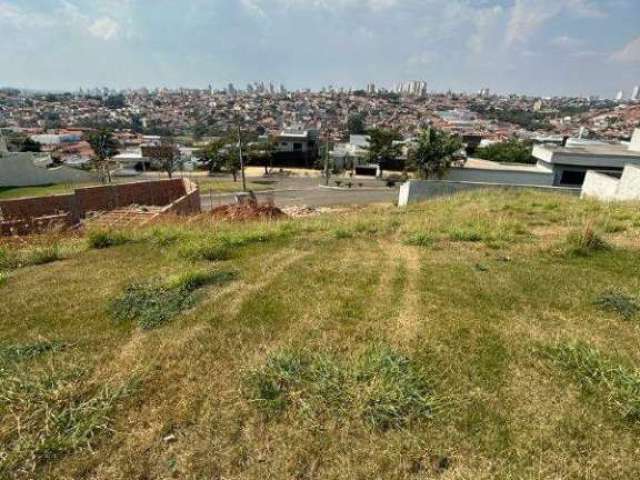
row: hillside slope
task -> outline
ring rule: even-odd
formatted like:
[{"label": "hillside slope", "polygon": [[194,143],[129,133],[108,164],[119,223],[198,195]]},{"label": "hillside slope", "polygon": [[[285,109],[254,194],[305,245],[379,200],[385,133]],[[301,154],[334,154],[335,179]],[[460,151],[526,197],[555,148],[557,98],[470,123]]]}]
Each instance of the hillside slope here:
[{"label": "hillside slope", "polygon": [[91,232],[85,236],[52,235],[0,246],[0,478],[75,478],[110,479],[155,478],[447,478],[640,478],[640,210],[637,205],[604,205],[552,194],[480,191],[401,209],[374,207],[312,218],[238,224],[214,222],[205,216],[133,231]]}]

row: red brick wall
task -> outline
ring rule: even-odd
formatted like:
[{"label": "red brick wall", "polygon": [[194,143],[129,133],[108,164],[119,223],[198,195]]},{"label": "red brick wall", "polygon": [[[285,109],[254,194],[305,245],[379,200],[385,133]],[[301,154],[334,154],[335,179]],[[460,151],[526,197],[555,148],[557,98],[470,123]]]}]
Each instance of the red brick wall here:
[{"label": "red brick wall", "polygon": [[139,205],[160,206],[168,205],[186,194],[184,182],[180,179],[143,182],[79,189],[75,192],[79,209],[83,214],[89,211],[104,211],[124,207],[135,204]]},{"label": "red brick wall", "polygon": [[36,228],[38,223],[37,218],[65,213],[63,220],[70,225],[76,224],[89,211],[107,211],[132,205],[167,206],[175,202],[166,211],[181,214],[200,213],[200,196],[196,186],[187,180],[179,179],[146,182],[142,182],[77,189],[74,194],[0,201],[0,209],[5,225],[0,225],[0,234],[9,234],[9,229],[23,228],[22,224]]},{"label": "red brick wall", "polygon": [[76,207],[76,197],[72,194],[66,195],[57,195],[46,197],[39,197],[0,201],[0,209],[2,216],[5,220],[22,220],[57,214],[63,212],[71,212],[75,219],[79,214]]}]

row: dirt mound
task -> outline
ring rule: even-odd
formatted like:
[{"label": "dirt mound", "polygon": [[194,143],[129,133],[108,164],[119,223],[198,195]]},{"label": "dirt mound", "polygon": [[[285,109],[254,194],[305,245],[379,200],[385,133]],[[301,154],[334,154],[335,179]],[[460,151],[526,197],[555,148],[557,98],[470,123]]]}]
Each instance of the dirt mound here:
[{"label": "dirt mound", "polygon": [[283,211],[269,202],[261,204],[256,201],[251,200],[233,204],[223,205],[213,209],[211,213],[214,218],[234,220],[272,219],[276,219],[288,217]]}]

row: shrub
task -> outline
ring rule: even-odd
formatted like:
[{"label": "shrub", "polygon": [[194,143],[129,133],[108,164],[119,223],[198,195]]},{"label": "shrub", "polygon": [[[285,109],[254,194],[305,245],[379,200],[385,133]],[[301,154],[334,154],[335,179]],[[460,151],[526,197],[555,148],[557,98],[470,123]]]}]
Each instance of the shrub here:
[{"label": "shrub", "polygon": [[588,225],[586,228],[580,231],[576,231],[569,234],[566,240],[566,252],[571,255],[580,256],[588,256],[594,253],[610,250],[610,245],[595,231]]},{"label": "shrub", "polygon": [[90,248],[97,249],[105,249],[125,244],[133,240],[131,237],[122,232],[107,230],[97,230],[89,232],[88,237],[88,244]]},{"label": "shrub", "polygon": [[632,371],[606,358],[597,350],[583,343],[566,343],[544,349],[544,353],[559,366],[570,373],[586,390],[603,394],[609,404],[626,419],[632,421],[640,421],[640,372]]},{"label": "shrub", "polygon": [[640,305],[636,299],[619,291],[611,290],[603,293],[595,300],[594,304],[598,306],[603,310],[616,313],[626,320],[630,320],[636,316],[640,311]]}]

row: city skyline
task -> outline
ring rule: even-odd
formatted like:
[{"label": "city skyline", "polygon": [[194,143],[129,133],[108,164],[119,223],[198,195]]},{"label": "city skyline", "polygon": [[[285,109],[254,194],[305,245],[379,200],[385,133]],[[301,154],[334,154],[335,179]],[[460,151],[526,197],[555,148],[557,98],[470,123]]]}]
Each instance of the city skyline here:
[{"label": "city skyline", "polygon": [[221,1],[191,0],[187,5],[164,1],[102,0],[79,2],[63,0],[0,0],[0,26],[11,40],[0,45],[0,53],[9,67],[2,70],[0,85],[39,90],[68,90],[103,85],[116,89],[147,87],[223,88],[230,82],[240,89],[257,79],[268,79],[291,90],[329,86],[364,89],[369,82],[390,89],[399,82],[422,79],[428,83],[429,91],[475,92],[486,87],[493,92],[548,96],[599,96],[612,99],[619,90],[629,91],[640,82],[640,4],[624,0],[450,0],[261,0]]}]

